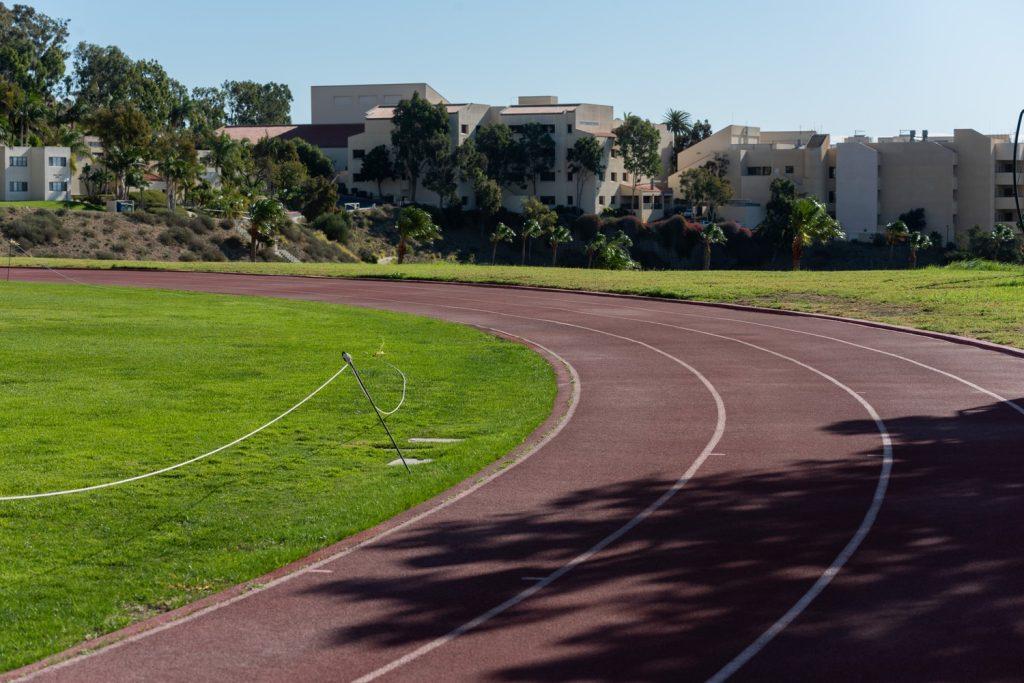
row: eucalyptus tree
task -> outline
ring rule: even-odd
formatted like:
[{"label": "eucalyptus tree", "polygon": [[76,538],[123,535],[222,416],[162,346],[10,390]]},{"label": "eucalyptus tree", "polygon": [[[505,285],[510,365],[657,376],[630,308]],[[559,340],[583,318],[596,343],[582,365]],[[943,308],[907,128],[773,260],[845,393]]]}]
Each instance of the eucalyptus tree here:
[{"label": "eucalyptus tree", "polygon": [[449,148],[449,120],[446,107],[443,103],[432,104],[417,93],[413,93],[412,98],[407,100],[401,100],[395,108],[392,120],[394,125],[391,135],[391,139],[396,166],[409,180],[411,201],[415,203],[419,180],[430,164]]},{"label": "eucalyptus tree", "polygon": [[190,132],[169,130],[159,134],[153,147],[153,155],[156,161],[156,168],[165,181],[166,186],[167,208],[172,211],[176,208],[178,195],[187,191],[199,178],[201,171],[194,138]]},{"label": "eucalyptus tree", "polygon": [[575,201],[576,206],[580,208],[583,187],[589,178],[598,176],[604,172],[604,151],[602,146],[595,137],[589,135],[577,139],[567,153],[569,170],[573,175],[576,190]]},{"label": "eucalyptus tree", "polygon": [[616,137],[615,148],[617,153],[622,159],[625,170],[631,174],[632,196],[636,197],[636,188],[641,176],[655,177],[662,171],[659,151],[660,133],[653,123],[633,114],[627,114],[622,124],[613,131]]},{"label": "eucalyptus tree", "polygon": [[543,175],[554,171],[556,148],[555,142],[548,130],[547,125],[535,122],[531,122],[519,126],[515,134],[520,150],[518,156],[521,161],[524,177],[530,185],[532,195],[536,196],[538,183]]},{"label": "eucalyptus tree", "polygon": [[378,145],[368,151],[363,158],[360,173],[363,177],[376,183],[378,190],[378,197],[383,199],[383,182],[395,178],[395,169],[388,148],[384,145]]}]

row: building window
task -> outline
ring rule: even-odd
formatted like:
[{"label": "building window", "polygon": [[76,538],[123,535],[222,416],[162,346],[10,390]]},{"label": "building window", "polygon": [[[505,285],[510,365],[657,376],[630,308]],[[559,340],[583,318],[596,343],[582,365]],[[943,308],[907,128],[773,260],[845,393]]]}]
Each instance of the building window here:
[{"label": "building window", "polygon": [[20,156],[10,157],[10,167],[28,167],[28,161],[27,157]]},{"label": "building window", "polygon": [[831,189],[828,193],[828,202],[831,203],[835,203],[835,191]]},{"label": "building window", "polygon": [[567,124],[567,133],[570,134],[573,132],[573,128],[572,124]]},{"label": "building window", "polygon": [[568,171],[567,174],[567,179],[568,181],[572,181],[573,179],[573,173],[572,171]]},{"label": "building window", "polygon": [[67,191],[67,183],[63,181],[52,181],[48,183],[49,191]]},{"label": "building window", "polygon": [[540,180],[546,182],[555,181],[555,173],[551,171],[540,172]]},{"label": "building window", "polygon": [[67,163],[67,157],[48,157],[48,165],[52,167],[66,167]]},{"label": "building window", "polygon": [[610,174],[610,178],[613,182],[617,180],[617,173],[615,172],[611,172]]},{"label": "building window", "polygon": [[769,176],[772,172],[772,168],[769,166],[765,166],[759,167],[755,166],[751,166],[746,169],[747,172],[746,175],[751,176]]},{"label": "building window", "polygon": [[553,206],[556,204],[556,200],[554,196],[541,196],[540,201],[544,204],[549,206]]},{"label": "building window", "polygon": [[835,179],[836,175],[836,167],[834,166],[830,166],[828,170],[828,178],[831,179]]},{"label": "building window", "polygon": [[462,196],[461,198],[461,202],[462,206],[467,207],[469,206],[469,197],[467,196]]},{"label": "building window", "polygon": [[599,205],[604,205],[605,203],[605,198],[604,196],[600,196],[599,195],[598,200]]},{"label": "building window", "polygon": [[28,192],[28,181],[9,181],[9,192]]},{"label": "building window", "polygon": [[794,172],[794,166],[790,165],[787,165],[784,172],[787,174],[793,174]]},{"label": "building window", "polygon": [[468,134],[469,130],[468,124],[461,124],[460,129],[462,134]]},{"label": "building window", "polygon": [[605,174],[602,172],[603,173],[599,174],[600,181],[603,182],[605,181]]},{"label": "building window", "polygon": [[358,159],[363,159],[365,156],[365,150],[361,149],[357,149],[353,150],[353,158]]},{"label": "building window", "polygon": [[573,202],[574,200],[572,196],[567,196],[566,201],[566,206],[573,206]]},{"label": "building window", "polygon": [[629,175],[627,172],[623,172],[622,175],[622,181],[624,182],[628,182],[629,180]]},{"label": "building window", "polygon": [[610,203],[611,205],[615,205],[618,201],[618,199],[616,195],[612,195],[610,198]]},{"label": "building window", "polygon": [[643,204],[650,204],[652,199],[653,198],[649,195],[644,195],[643,198]]}]

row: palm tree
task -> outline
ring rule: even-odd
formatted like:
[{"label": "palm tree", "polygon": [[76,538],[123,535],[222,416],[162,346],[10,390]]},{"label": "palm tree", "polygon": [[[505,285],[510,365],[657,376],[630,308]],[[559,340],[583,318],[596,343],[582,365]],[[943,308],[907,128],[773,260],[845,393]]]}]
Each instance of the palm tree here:
[{"label": "palm tree", "polygon": [[715,223],[712,223],[702,228],[700,238],[703,244],[704,253],[703,260],[703,270],[710,270],[712,246],[715,244],[725,244],[727,240],[726,236],[722,228]]},{"label": "palm tree", "polygon": [[552,266],[557,265],[557,253],[559,244],[567,243],[572,241],[572,236],[570,231],[564,226],[560,225],[556,225],[548,232],[548,241],[552,248]]},{"label": "palm tree", "polygon": [[492,244],[492,258],[491,262],[494,266],[496,259],[496,252],[499,242],[512,242],[516,235],[513,229],[500,221],[490,236],[490,240]]},{"label": "palm tree", "polygon": [[527,253],[527,245],[530,239],[537,237],[543,234],[543,230],[539,222],[534,219],[529,219],[522,225],[520,236],[522,240],[522,255],[521,264],[525,266]]},{"label": "palm tree", "polygon": [[925,235],[919,231],[910,232],[908,239],[909,253],[909,260],[910,268],[916,268],[917,264],[917,254],[919,249],[927,249],[932,246],[932,242],[929,236]]},{"label": "palm tree", "polygon": [[399,234],[399,243],[397,249],[397,260],[399,264],[403,264],[409,241],[428,242],[441,238],[441,232],[439,227],[433,223],[430,214],[422,209],[410,205],[401,210],[397,223],[397,227]]},{"label": "palm tree", "polygon": [[823,243],[836,239],[840,239],[846,237],[837,221],[829,215],[824,205],[819,201],[810,197],[806,197],[794,201],[791,217],[791,227],[793,236],[792,247],[792,255],[793,271],[800,270],[800,262],[804,248],[815,243]]},{"label": "palm tree", "polygon": [[663,121],[669,132],[673,134],[674,142],[673,151],[678,153],[683,136],[689,133],[691,128],[691,114],[685,111],[670,108],[666,111]]},{"label": "palm tree", "polygon": [[270,241],[287,218],[283,206],[275,199],[262,197],[255,200],[249,212],[250,261],[255,262],[259,243]]},{"label": "palm tree", "polygon": [[909,229],[905,222],[901,220],[896,220],[887,224],[885,229],[886,239],[889,246],[889,261],[891,262],[895,245],[900,242],[906,241],[909,235]]},{"label": "palm tree", "polygon": [[592,267],[594,256],[602,252],[608,242],[607,238],[604,233],[598,232],[592,240],[585,246],[587,257],[587,267],[588,269]]}]

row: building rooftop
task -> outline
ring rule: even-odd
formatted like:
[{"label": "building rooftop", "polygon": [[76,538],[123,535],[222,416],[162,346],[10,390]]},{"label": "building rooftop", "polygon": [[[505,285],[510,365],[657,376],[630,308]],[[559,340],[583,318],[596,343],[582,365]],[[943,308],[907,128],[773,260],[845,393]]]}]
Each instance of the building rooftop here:
[{"label": "building rooftop", "polygon": [[289,125],[254,126],[227,126],[218,130],[235,140],[248,140],[255,143],[264,138],[301,139],[315,146],[326,148],[340,148],[347,147],[349,137],[362,133],[364,129],[363,124],[291,124]]},{"label": "building rooftop", "polygon": [[[395,105],[379,105],[374,107],[366,112],[365,118],[369,120],[385,120],[393,118]],[[450,103],[445,105],[449,114],[454,113],[465,107],[469,106],[470,103]]]},{"label": "building rooftop", "polygon": [[561,104],[559,105],[512,105],[501,110],[501,115],[531,115],[554,114],[562,114],[575,111],[577,104]]}]

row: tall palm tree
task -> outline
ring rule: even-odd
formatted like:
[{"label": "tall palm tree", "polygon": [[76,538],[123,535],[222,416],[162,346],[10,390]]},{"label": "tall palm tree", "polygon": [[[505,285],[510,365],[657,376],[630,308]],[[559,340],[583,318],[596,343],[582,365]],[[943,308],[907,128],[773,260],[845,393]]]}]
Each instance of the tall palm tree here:
[{"label": "tall palm tree", "polygon": [[691,113],[684,111],[670,108],[665,113],[663,122],[669,131],[674,137],[674,151],[678,152],[681,140],[683,136],[689,133],[691,126]]}]

